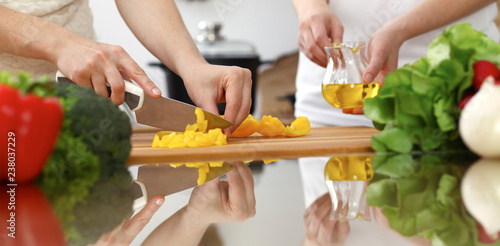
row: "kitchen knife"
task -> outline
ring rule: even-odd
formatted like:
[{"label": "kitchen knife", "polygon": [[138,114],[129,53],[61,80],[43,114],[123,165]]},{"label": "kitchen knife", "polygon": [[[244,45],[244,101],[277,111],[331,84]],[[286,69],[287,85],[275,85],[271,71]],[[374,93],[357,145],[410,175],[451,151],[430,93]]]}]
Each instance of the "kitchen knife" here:
[{"label": "kitchen knife", "polygon": [[[125,96],[124,101],[132,111],[135,111],[136,117],[138,123],[173,131],[184,131],[187,125],[190,124],[196,123],[197,119],[195,112],[196,107],[189,104],[172,99],[163,97],[155,98],[151,97],[144,93],[143,89],[136,85],[128,81],[125,81]],[[203,112],[208,123],[207,130],[217,128],[223,129],[232,126],[233,123],[219,116],[202,109]],[[66,77],[59,72],[58,72],[56,76],[57,82],[67,82],[74,83]],[[108,93],[110,96],[112,92],[109,85],[107,85]]]},{"label": "kitchen knife", "polygon": [[[132,182],[132,191],[134,200],[133,207],[134,210],[143,206],[154,196],[157,195],[165,196],[190,188],[197,186],[197,182],[199,174],[198,168],[182,166],[177,167],[173,167],[168,164],[150,164],[140,166],[138,169],[137,179]],[[226,162],[225,161],[221,167],[210,167],[210,171],[207,175],[205,182],[207,182],[223,175],[233,169],[234,167]]]}]

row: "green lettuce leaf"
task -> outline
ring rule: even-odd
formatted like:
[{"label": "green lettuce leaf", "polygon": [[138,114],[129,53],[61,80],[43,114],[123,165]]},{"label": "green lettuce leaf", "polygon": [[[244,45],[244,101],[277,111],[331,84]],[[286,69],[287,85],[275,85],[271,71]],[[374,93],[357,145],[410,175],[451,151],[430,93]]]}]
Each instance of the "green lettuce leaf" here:
[{"label": "green lettuce leaf", "polygon": [[458,108],[458,104],[465,92],[471,88],[472,80],[472,65],[476,60],[487,59],[500,65],[500,44],[489,38],[484,33],[474,30],[469,24],[461,23],[449,27],[428,46],[427,57],[418,60],[412,64],[408,64],[394,71],[386,77],[377,97],[365,100],[364,107],[365,116],[372,120],[377,129],[384,130],[372,137],[372,148],[378,152],[387,152],[408,153],[412,151],[428,151],[458,149],[466,149],[460,137],[458,130],[458,122],[461,110]]},{"label": "green lettuce leaf", "polygon": [[[443,245],[483,246],[478,240],[478,232],[475,221],[467,212],[462,202],[460,190],[460,181],[468,165],[478,158],[473,154],[461,152],[442,155],[411,155],[407,154],[376,156],[373,160],[373,168],[376,175],[367,188],[366,197],[368,205],[382,208],[382,213],[387,217],[390,227],[406,237],[422,236],[436,246]],[[490,245],[500,246],[500,241]]]}]

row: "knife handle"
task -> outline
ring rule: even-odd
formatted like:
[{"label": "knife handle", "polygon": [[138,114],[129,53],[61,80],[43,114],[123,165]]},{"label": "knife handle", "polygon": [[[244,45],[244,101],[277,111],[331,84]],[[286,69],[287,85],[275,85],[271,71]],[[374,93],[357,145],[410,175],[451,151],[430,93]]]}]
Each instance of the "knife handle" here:
[{"label": "knife handle", "polygon": [[[124,101],[130,109],[130,110],[135,111],[141,109],[143,105],[144,99],[145,93],[144,95],[144,90],[140,87],[127,80],[124,80],[125,84],[125,94]],[[75,83],[63,75],[59,70],[56,74],[56,81],[59,82],[64,82]],[[111,88],[107,82],[106,85],[109,96],[111,96],[112,91]]]}]

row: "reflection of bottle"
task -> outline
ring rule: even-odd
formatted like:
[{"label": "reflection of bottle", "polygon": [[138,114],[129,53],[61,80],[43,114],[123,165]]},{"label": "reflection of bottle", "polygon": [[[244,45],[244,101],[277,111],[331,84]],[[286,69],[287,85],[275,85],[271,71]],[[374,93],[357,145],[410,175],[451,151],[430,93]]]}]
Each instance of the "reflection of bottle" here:
[{"label": "reflection of bottle", "polygon": [[371,180],[374,174],[372,167],[372,156],[339,156],[337,157],[332,157],[325,166],[325,178],[327,187],[329,191],[332,202],[332,210],[331,219],[338,220],[347,220],[354,219],[361,217],[366,220],[371,220],[369,209],[366,205],[365,193],[369,180]]}]

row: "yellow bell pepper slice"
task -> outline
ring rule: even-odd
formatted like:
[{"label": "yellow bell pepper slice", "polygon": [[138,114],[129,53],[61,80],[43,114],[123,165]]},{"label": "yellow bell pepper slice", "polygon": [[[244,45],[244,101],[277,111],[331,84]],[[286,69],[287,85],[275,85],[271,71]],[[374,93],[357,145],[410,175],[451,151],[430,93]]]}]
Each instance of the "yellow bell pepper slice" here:
[{"label": "yellow bell pepper slice", "polygon": [[263,164],[267,164],[281,160],[279,158],[277,159],[267,159],[261,160],[265,163]]},{"label": "yellow bell pepper slice", "polygon": [[263,116],[260,122],[260,126],[258,131],[261,135],[269,137],[273,137],[278,136],[284,134],[285,130],[285,126],[283,124],[277,117],[268,116],[264,115],[266,116]]},{"label": "yellow bell pepper slice", "polygon": [[231,133],[231,137],[238,137],[236,138],[243,137],[247,137],[251,135],[256,132],[259,128],[260,124],[259,120],[255,118],[252,114],[249,114],[245,119],[238,127],[235,131]]},{"label": "yellow bell pepper slice", "polygon": [[296,137],[305,135],[310,132],[311,128],[310,122],[309,121],[307,117],[300,116],[295,120],[291,123],[291,125],[286,127],[284,132],[285,136],[290,137]]},{"label": "yellow bell pepper slice", "polygon": [[198,108],[194,111],[197,117],[197,123],[187,125],[185,132],[160,131],[156,134],[151,147],[158,148],[169,148],[173,149],[191,147],[189,148],[204,147],[227,145],[227,138],[221,129],[213,129],[206,133],[208,123],[202,110]]},{"label": "yellow bell pepper slice", "polygon": [[197,180],[197,182],[198,186],[199,186],[205,183],[207,177],[207,173],[203,168],[199,168],[198,170],[199,176]]},{"label": "yellow bell pepper slice", "polygon": [[206,120],[204,120],[200,123],[198,123],[198,131],[204,133],[207,131],[208,121]]},{"label": "yellow bell pepper slice", "polygon": [[201,124],[204,120],[205,122],[205,116],[202,109],[198,108],[195,109],[195,114],[197,118],[197,122],[195,123]]},{"label": "yellow bell pepper slice", "polygon": [[193,123],[195,124],[188,124],[185,129],[185,131],[194,131],[198,130],[199,126],[198,123]]},{"label": "yellow bell pepper slice", "polygon": [[223,161],[210,161],[209,164],[210,167],[222,167],[223,165]]},{"label": "yellow bell pepper slice", "polygon": [[160,146],[159,145],[160,139],[158,134],[156,134],[152,143],[152,148],[156,148]]}]

